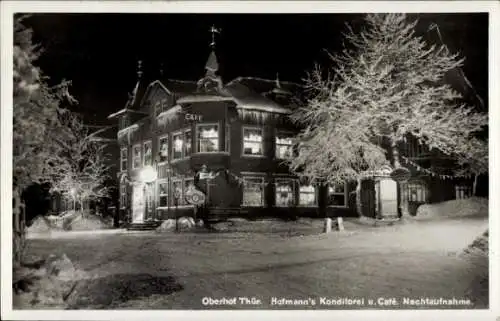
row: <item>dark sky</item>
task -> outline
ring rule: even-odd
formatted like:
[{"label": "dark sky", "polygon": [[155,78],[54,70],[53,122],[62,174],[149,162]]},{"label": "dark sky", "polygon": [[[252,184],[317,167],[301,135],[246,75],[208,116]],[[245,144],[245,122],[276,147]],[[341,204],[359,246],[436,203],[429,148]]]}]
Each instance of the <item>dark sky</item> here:
[{"label": "dark sky", "polygon": [[[342,48],[342,35],[346,22],[356,25],[362,24],[362,16],[354,14],[297,14],[291,15],[253,14],[123,14],[36,14],[25,23],[33,28],[35,40],[46,49],[38,64],[55,82],[63,78],[73,81],[72,93],[80,102],[79,109],[100,122],[110,113],[123,108],[128,94],[135,84],[137,59],[143,60],[145,72],[158,73],[162,61],[165,75],[170,78],[189,80],[198,80],[204,73],[204,65],[209,54],[211,37],[208,30],[212,24],[223,30],[216,38],[217,46],[216,50],[220,65],[220,72],[225,82],[239,76],[251,76],[274,79],[278,71],[281,80],[300,81],[316,62],[327,64],[328,60],[323,48],[334,52]],[[488,14],[420,14],[419,30],[424,33],[430,23],[437,23],[448,46],[454,51],[458,51],[467,58],[464,71],[483,98],[487,98]]]}]

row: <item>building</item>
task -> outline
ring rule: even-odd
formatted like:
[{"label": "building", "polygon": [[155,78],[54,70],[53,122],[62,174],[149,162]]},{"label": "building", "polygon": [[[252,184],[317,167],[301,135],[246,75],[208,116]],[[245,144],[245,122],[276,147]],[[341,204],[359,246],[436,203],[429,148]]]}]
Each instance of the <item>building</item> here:
[{"label": "building", "polygon": [[[470,196],[472,180],[445,180],[445,174],[434,177],[412,160],[422,159],[425,152],[417,143],[411,142],[401,147],[403,165],[409,167],[412,174],[410,180],[398,184],[390,178],[390,171],[386,169],[368,176],[362,180],[337,186],[313,185],[292,175],[283,160],[286,155],[293,152],[292,138],[299,129],[287,118],[297,106],[302,90],[300,85],[288,82],[247,77],[240,77],[225,83],[217,73],[219,67],[216,55],[212,50],[199,81],[184,81],[165,78],[153,79],[144,76],[139,65],[138,81],[124,108],[108,117],[118,123],[118,142],[120,150],[119,171],[119,204],[121,215],[127,217],[134,224],[184,216],[216,220],[231,216],[243,216],[249,218],[268,216],[287,218],[299,216],[323,217],[328,216],[357,216],[359,212],[371,217],[400,216],[403,203],[413,213],[417,206],[423,203]],[[441,158],[434,155],[427,160],[434,162]]]}]

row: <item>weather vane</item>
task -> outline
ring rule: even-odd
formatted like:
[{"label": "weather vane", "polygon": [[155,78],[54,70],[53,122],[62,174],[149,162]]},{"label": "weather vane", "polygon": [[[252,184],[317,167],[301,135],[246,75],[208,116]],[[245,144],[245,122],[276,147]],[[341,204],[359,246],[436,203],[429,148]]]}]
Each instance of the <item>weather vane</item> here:
[{"label": "weather vane", "polygon": [[221,28],[216,28],[213,24],[209,31],[211,32],[212,36],[212,43],[211,41],[210,45],[212,48],[215,47],[215,34],[218,33],[219,35],[222,30]]}]

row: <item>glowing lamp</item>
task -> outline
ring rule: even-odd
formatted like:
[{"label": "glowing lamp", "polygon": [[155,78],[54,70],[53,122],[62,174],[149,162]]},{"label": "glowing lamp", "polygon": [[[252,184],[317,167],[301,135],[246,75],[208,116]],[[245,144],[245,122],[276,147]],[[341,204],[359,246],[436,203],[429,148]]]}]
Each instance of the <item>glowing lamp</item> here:
[{"label": "glowing lamp", "polygon": [[142,168],[139,174],[139,180],[146,183],[152,182],[156,180],[157,178],[157,171],[152,166],[149,166]]}]

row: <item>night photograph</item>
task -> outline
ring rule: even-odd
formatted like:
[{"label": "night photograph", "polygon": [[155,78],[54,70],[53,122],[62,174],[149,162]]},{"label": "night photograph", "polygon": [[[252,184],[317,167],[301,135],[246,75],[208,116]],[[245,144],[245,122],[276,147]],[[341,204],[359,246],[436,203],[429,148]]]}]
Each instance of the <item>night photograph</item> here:
[{"label": "night photograph", "polygon": [[359,12],[285,13],[103,12],[33,12],[16,10],[12,1],[8,7],[13,65],[2,63],[12,87],[2,87],[2,136],[6,135],[3,116],[13,117],[8,132],[12,174],[2,169],[2,190],[12,194],[12,214],[2,226],[13,226],[6,243],[12,243],[12,285],[2,280],[2,293],[9,291],[8,316],[21,311],[34,318],[42,310],[414,310],[490,310],[490,197],[489,118],[495,101],[489,96],[491,83],[491,22],[499,17],[495,5],[470,12]]}]

